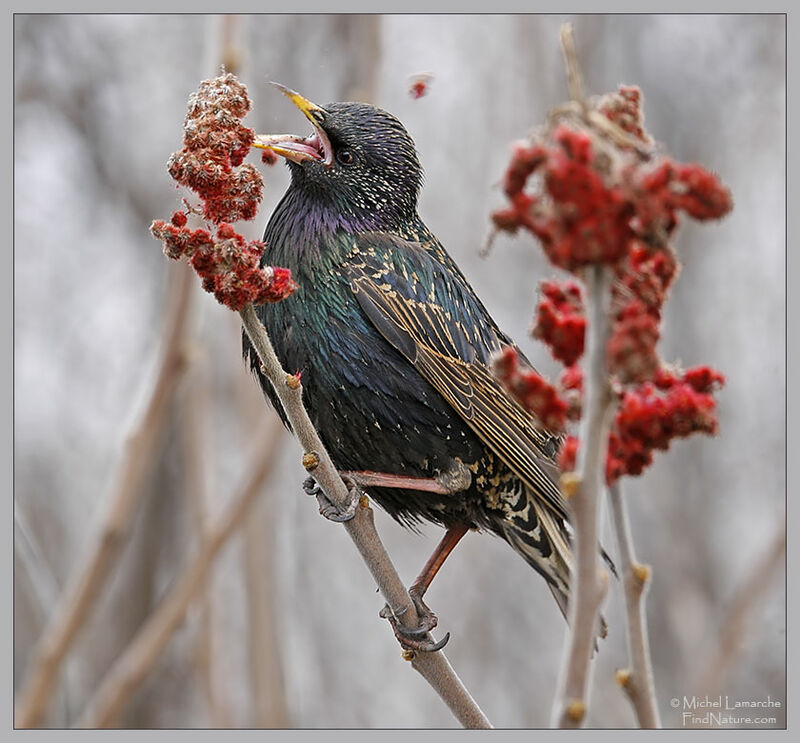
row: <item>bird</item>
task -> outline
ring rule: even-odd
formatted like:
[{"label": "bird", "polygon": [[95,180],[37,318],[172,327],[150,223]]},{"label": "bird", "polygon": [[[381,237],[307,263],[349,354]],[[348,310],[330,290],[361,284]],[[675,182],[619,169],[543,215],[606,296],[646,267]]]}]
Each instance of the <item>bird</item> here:
[{"label": "bird", "polygon": [[[397,521],[413,528],[426,520],[446,528],[445,536],[409,591],[419,614],[419,627],[408,631],[393,621],[397,636],[410,649],[435,650],[423,636],[438,620],[421,599],[446,557],[468,530],[486,531],[500,537],[543,578],[566,618],[572,556],[568,509],[558,486],[557,454],[562,438],[547,429],[512,397],[491,372],[491,358],[515,342],[501,331],[450,255],[419,216],[417,206],[424,176],[414,141],[398,117],[364,102],[334,102],[321,106],[274,82],[314,127],[311,135],[259,135],[253,145],[284,157],[290,170],[290,185],[266,224],[262,263],[289,267],[299,288],[288,300],[256,309],[285,370],[302,373],[303,402],[335,466]],[[288,422],[268,379],[258,374],[261,362],[243,333],[243,351],[267,396],[287,426]]]}]

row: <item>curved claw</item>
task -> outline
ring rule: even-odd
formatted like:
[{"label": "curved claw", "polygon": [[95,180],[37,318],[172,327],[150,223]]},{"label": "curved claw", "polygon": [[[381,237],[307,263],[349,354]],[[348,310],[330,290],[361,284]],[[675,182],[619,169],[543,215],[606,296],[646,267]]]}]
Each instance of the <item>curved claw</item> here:
[{"label": "curved claw", "polygon": [[438,621],[434,613],[422,605],[424,609],[418,607],[419,623],[417,627],[409,628],[402,625],[397,621],[397,617],[402,616],[408,609],[407,605],[398,610],[393,610],[388,604],[380,611],[380,616],[387,619],[390,623],[398,641],[404,649],[425,652],[436,652],[444,647],[451,637],[449,632],[440,640],[436,642],[427,638],[428,633],[437,625]]},{"label": "curved claw", "polygon": [[399,609],[395,610],[390,607],[389,604],[386,604],[379,613],[379,617],[387,619],[392,618],[397,618],[403,616],[408,610],[408,604]]},{"label": "curved claw", "polygon": [[411,639],[424,636],[438,625],[438,621],[434,616],[434,621],[427,621],[421,620],[419,626],[412,628],[408,628],[401,624],[398,624],[397,631],[405,637],[411,638]]},{"label": "curved claw", "polygon": [[442,639],[426,648],[421,648],[427,652],[436,652],[442,649],[446,645],[450,638],[450,632],[448,631]]},{"label": "curved claw", "polygon": [[450,638],[449,632],[440,640],[435,642],[431,639],[414,639],[401,637],[395,634],[402,647],[407,650],[423,652],[438,652],[446,645]]},{"label": "curved claw", "polygon": [[331,521],[338,523],[349,521],[355,516],[357,501],[352,501],[347,508],[343,510],[328,501],[326,497],[323,503],[321,499],[321,492],[316,496],[320,502],[320,507],[319,511],[322,516]]},{"label": "curved claw", "polygon": [[352,499],[344,509],[331,502],[313,477],[307,477],[303,483],[303,490],[305,494],[316,497],[319,504],[319,513],[327,519],[331,521],[339,523],[351,520],[354,516],[359,502],[360,492],[356,486],[348,487]]}]

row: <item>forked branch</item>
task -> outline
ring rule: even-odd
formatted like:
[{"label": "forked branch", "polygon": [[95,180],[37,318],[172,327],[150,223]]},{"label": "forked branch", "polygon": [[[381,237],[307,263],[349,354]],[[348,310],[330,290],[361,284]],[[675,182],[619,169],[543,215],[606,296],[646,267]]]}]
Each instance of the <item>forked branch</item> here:
[{"label": "forked branch", "polygon": [[651,574],[650,566],[639,564],[635,557],[628,513],[621,484],[618,480],[609,489],[609,503],[618,545],[619,567],[622,578],[626,612],[626,635],[631,669],[620,669],[616,675],[617,681],[627,694],[634,708],[640,728],[661,728],[655,692],[647,629],[645,607],[645,597]]}]

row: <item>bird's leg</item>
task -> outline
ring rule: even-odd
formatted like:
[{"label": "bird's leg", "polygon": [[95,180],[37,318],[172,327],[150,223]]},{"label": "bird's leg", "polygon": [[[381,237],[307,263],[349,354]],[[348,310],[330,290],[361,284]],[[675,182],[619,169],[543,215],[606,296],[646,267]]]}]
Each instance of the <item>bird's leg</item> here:
[{"label": "bird's leg", "polygon": [[451,495],[468,489],[471,483],[471,472],[461,461],[453,460],[447,470],[432,478],[415,477],[370,471],[341,471],[340,476],[349,478],[358,485],[362,487],[373,487],[396,488],[427,492],[444,495]]},{"label": "bird's leg", "polygon": [[414,603],[421,618],[421,624],[430,622],[430,628],[436,625],[437,620],[434,614],[424,603],[422,599],[433,579],[449,555],[468,530],[467,526],[462,523],[449,528],[409,590],[409,595]]},{"label": "bird's leg", "polygon": [[350,501],[344,509],[331,502],[324,492],[310,475],[303,483],[303,489],[306,494],[316,497],[319,504],[319,513],[329,520],[340,523],[348,521],[354,517],[362,492],[359,485],[354,480],[343,475],[343,479],[348,488],[350,496]]},{"label": "bird's leg", "polygon": [[415,477],[368,471],[339,471],[340,475],[347,485],[351,495],[351,501],[345,510],[333,505],[313,478],[309,476],[303,483],[304,493],[317,497],[320,507],[320,513],[331,521],[342,522],[353,518],[358,501],[362,493],[361,487],[388,487],[414,490],[444,495],[451,495],[468,489],[471,483],[471,472],[461,461],[453,460],[447,469],[434,478]]},{"label": "bird's leg", "polygon": [[[304,481],[303,488],[306,494],[315,496],[320,504],[320,514],[334,521],[346,521],[353,517],[361,492],[360,487],[384,487],[406,489],[445,495],[452,495],[470,488],[472,474],[461,461],[453,460],[447,469],[434,478],[415,477],[370,471],[339,471],[340,476],[347,484],[352,496],[351,505],[343,510],[332,504],[319,487],[313,477],[309,477]],[[407,610],[407,606],[395,611],[387,604],[380,612],[381,617],[388,619],[399,642],[407,649],[434,652],[442,648],[450,638],[448,632],[441,641],[434,643],[424,637],[439,623],[437,617],[421,599],[449,554],[468,530],[466,525],[460,524],[449,528],[420,574],[409,589],[409,595],[417,611],[418,625],[414,628],[406,628],[396,620]]]},{"label": "bird's leg", "polygon": [[405,608],[398,612],[391,609],[388,605],[379,614],[390,621],[397,638],[403,646],[413,650],[421,650],[431,652],[441,649],[449,639],[449,633],[435,645],[423,637],[438,624],[438,619],[422,600],[433,579],[459,541],[469,529],[465,524],[459,524],[449,528],[409,590],[409,595],[417,611],[418,617],[418,627],[409,629],[396,622],[396,617],[405,612]]}]

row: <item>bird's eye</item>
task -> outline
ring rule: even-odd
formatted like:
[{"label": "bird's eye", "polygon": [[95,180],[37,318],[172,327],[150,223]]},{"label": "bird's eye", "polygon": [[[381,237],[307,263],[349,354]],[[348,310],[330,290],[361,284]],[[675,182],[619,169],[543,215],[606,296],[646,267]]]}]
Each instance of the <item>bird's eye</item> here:
[{"label": "bird's eye", "polygon": [[353,163],[354,157],[351,151],[346,149],[338,150],[337,159],[341,164],[348,165]]}]

